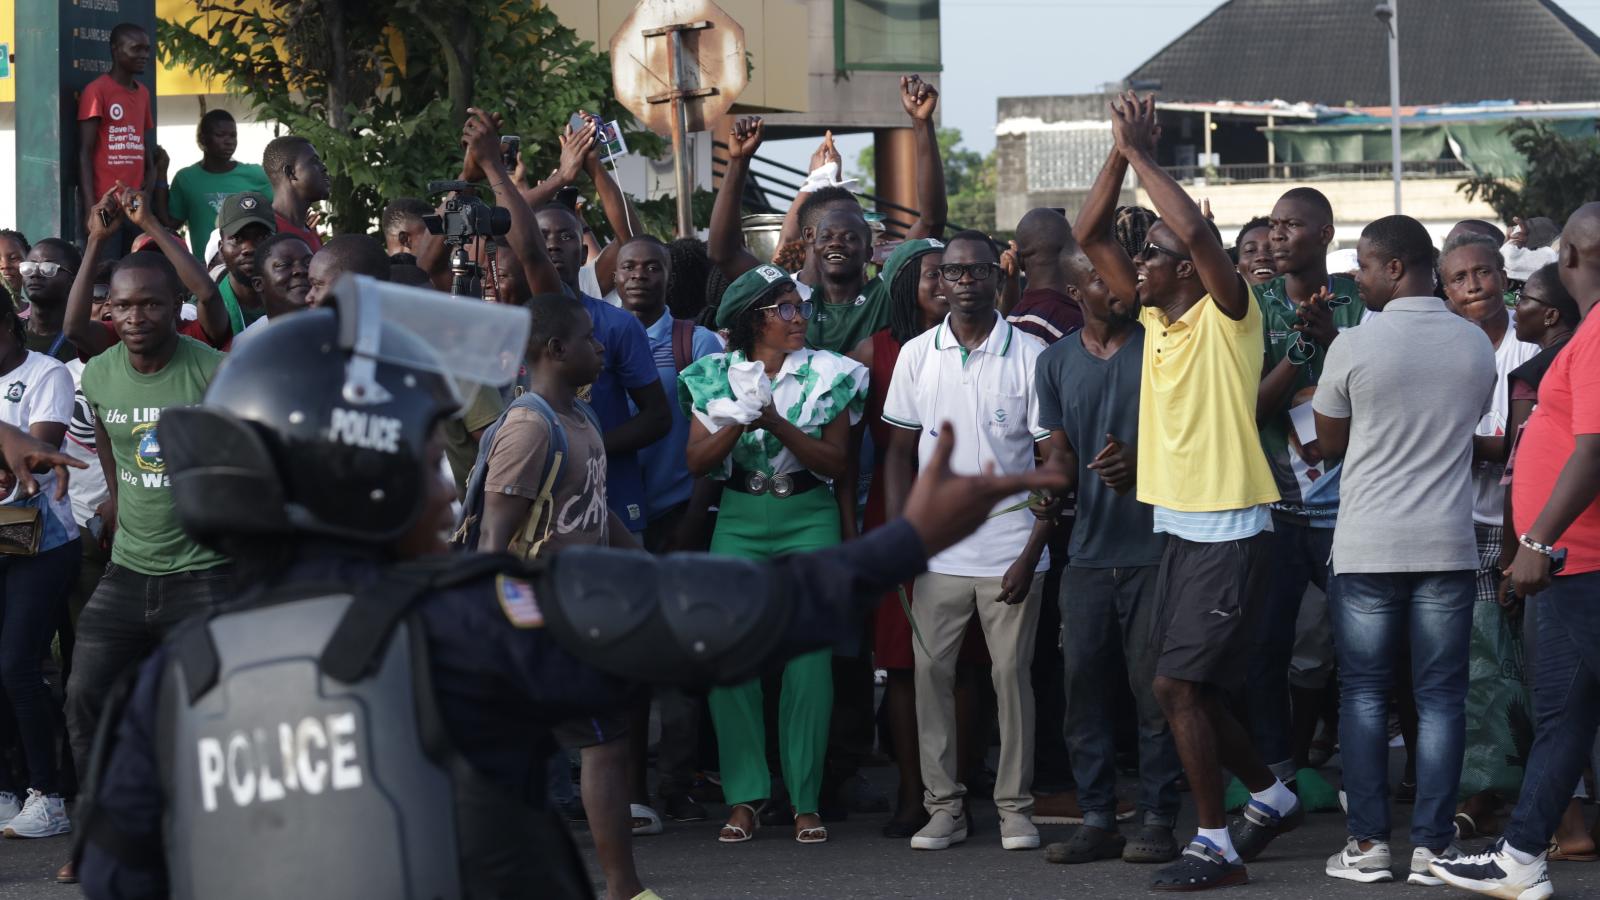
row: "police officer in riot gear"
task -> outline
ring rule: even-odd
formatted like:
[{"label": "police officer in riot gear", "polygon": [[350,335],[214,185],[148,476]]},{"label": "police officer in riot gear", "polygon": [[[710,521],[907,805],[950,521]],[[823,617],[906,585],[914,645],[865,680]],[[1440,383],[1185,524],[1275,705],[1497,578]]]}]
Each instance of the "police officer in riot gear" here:
[{"label": "police officer in riot gear", "polygon": [[629,682],[729,684],[852,631],[887,587],[920,573],[928,557],[974,530],[997,501],[1022,490],[1063,487],[1060,472],[956,477],[949,471],[950,438],[945,437],[907,501],[905,518],[836,548],[758,563],[699,555],[660,558],[603,549],[571,548],[546,565],[492,556],[441,556],[454,488],[441,473],[440,422],[458,406],[457,381],[509,382],[527,332],[525,310],[450,300],[412,289],[351,278],[337,285],[334,305],[285,317],[223,365],[200,408],[168,411],[159,425],[179,516],[187,531],[235,557],[240,584],[237,602],[183,626],[144,664],[123,702],[102,721],[94,756],[90,808],[80,814],[79,877],[89,897],[488,898],[591,896],[587,874],[563,825],[547,810],[543,793],[551,722],[630,699]]}]

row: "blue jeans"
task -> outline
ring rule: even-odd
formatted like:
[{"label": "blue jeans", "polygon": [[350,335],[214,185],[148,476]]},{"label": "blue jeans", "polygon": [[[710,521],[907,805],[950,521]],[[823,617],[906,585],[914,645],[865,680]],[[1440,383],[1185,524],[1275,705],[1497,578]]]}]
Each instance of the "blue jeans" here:
[{"label": "blue jeans", "polygon": [[1509,845],[1534,855],[1544,851],[1570,799],[1572,789],[1588,760],[1600,720],[1600,601],[1600,571],[1553,578],[1549,588],[1537,596],[1537,653],[1534,672],[1535,739],[1530,753],[1518,802],[1504,834]]},{"label": "blue jeans", "polygon": [[1272,766],[1292,759],[1289,672],[1296,642],[1296,628],[1302,600],[1309,583],[1328,591],[1328,565],[1334,529],[1294,524],[1275,516],[1269,547],[1270,571],[1266,598],[1252,635],[1249,673],[1243,696],[1248,712],[1248,726],[1253,746],[1264,761]]},{"label": "blue jeans", "polygon": [[1106,829],[1116,827],[1115,750],[1112,726],[1117,716],[1111,706],[1118,693],[1113,680],[1125,673],[1136,703],[1139,738],[1139,808],[1145,824],[1174,825],[1179,806],[1177,781],[1182,769],[1166,719],[1152,692],[1158,650],[1149,638],[1155,626],[1157,565],[1139,567],[1096,569],[1071,566],[1066,569],[1059,597],[1061,620],[1069,624],[1064,633],[1065,692],[1066,696],[1065,736],[1086,825]]},{"label": "blue jeans", "polygon": [[1453,822],[1465,742],[1465,708],[1475,575],[1474,570],[1424,573],[1347,573],[1334,576],[1329,604],[1340,674],[1340,735],[1350,836],[1359,840],[1389,840],[1387,715],[1394,678],[1394,659],[1409,639],[1413,688],[1418,714],[1417,762],[1418,784],[1410,842],[1439,851],[1454,839]]},{"label": "blue jeans", "polygon": [[[76,539],[29,557],[20,556],[0,557],[0,682],[9,711],[0,709],[0,733],[9,747],[14,720],[15,734],[23,748],[29,775],[28,786],[48,795],[60,792],[55,750],[58,716],[53,697],[43,677],[40,664],[50,653],[51,640],[61,623],[67,596],[76,580],[81,559],[80,542]],[[0,773],[0,784],[5,790],[20,794],[11,783],[9,768]]]}]

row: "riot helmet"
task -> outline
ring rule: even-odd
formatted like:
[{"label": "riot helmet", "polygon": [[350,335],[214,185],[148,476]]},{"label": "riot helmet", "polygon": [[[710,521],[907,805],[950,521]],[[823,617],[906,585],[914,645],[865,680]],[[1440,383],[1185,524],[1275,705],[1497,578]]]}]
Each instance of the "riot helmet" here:
[{"label": "riot helmet", "polygon": [[435,292],[348,275],[334,286],[334,301],[321,308],[284,315],[220,366],[199,407],[165,410],[158,426],[179,522],[197,541],[226,550],[230,539],[310,534],[365,544],[387,544],[407,533],[423,510],[430,478],[424,448],[435,426],[460,408],[462,391],[480,384],[508,385],[518,371],[528,333],[527,310],[448,298]]}]

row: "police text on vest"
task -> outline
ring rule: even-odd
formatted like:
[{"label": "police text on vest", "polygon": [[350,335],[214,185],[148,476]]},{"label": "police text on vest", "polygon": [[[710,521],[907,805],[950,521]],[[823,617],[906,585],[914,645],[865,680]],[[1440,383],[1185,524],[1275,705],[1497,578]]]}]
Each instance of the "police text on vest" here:
[{"label": "police text on vest", "polygon": [[356,717],[351,712],[319,717],[306,717],[296,723],[282,722],[273,729],[236,730],[223,739],[208,736],[198,739],[198,764],[203,807],[208,813],[217,809],[219,789],[226,786],[226,794],[237,808],[280,800],[293,790],[316,796],[326,790],[347,790],[362,787],[363,776],[358,757]]}]

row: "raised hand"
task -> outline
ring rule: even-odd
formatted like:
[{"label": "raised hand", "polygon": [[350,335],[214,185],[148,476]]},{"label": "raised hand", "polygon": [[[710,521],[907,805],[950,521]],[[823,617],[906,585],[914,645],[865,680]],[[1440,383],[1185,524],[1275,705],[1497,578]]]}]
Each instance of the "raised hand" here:
[{"label": "raised hand", "polygon": [[1111,104],[1114,139],[1118,150],[1126,157],[1130,154],[1147,153],[1153,154],[1160,134],[1153,94],[1141,99],[1135,92],[1129,91]]},{"label": "raised hand", "polygon": [[595,151],[598,138],[598,130],[593,120],[584,115],[584,126],[574,132],[569,125],[566,131],[561,137],[561,153],[556,175],[561,183],[571,185],[585,170],[591,156]]},{"label": "raised hand", "polygon": [[121,187],[120,183],[104,194],[98,203],[92,207],[87,218],[87,232],[90,239],[109,239],[120,227],[124,213],[120,195]]},{"label": "raised hand", "polygon": [[1016,278],[1022,272],[1019,244],[1014,240],[1010,240],[1008,246],[1000,255],[998,266],[1008,281]]},{"label": "raised hand", "polygon": [[152,209],[146,197],[141,191],[123,186],[119,183],[121,190],[119,198],[123,210],[128,220],[145,232],[165,228]]},{"label": "raised hand", "polygon": [[828,129],[823,140],[811,156],[809,171],[813,172],[830,162],[842,163],[842,158],[835,146],[832,133]]},{"label": "raised hand", "polygon": [[930,121],[937,107],[938,99],[938,90],[932,85],[921,80],[920,76],[914,74],[901,77],[901,99],[903,108],[914,121]]},{"label": "raised hand", "polygon": [[500,155],[500,141],[498,123],[495,118],[477,108],[469,108],[462,130],[462,144],[465,151],[465,170],[470,173],[484,174],[503,170],[504,162]]},{"label": "raised hand", "polygon": [[1292,328],[1305,334],[1323,347],[1329,346],[1339,333],[1334,322],[1331,305],[1332,295],[1325,285],[1317,291],[1308,301],[1297,305],[1298,317]]},{"label": "raised hand", "polygon": [[735,121],[730,132],[728,142],[729,159],[747,159],[753,156],[759,148],[764,138],[764,122],[760,116],[744,116]]},{"label": "raised hand", "polygon": [[958,476],[951,471],[949,463],[954,446],[954,427],[942,422],[932,457],[920,468],[905,503],[903,516],[917,532],[930,556],[957,543],[980,527],[999,501],[1025,491],[1064,491],[1070,484],[1069,474],[1057,464],[1049,463],[1027,472],[1011,475],[996,475],[990,465],[981,475]]}]

